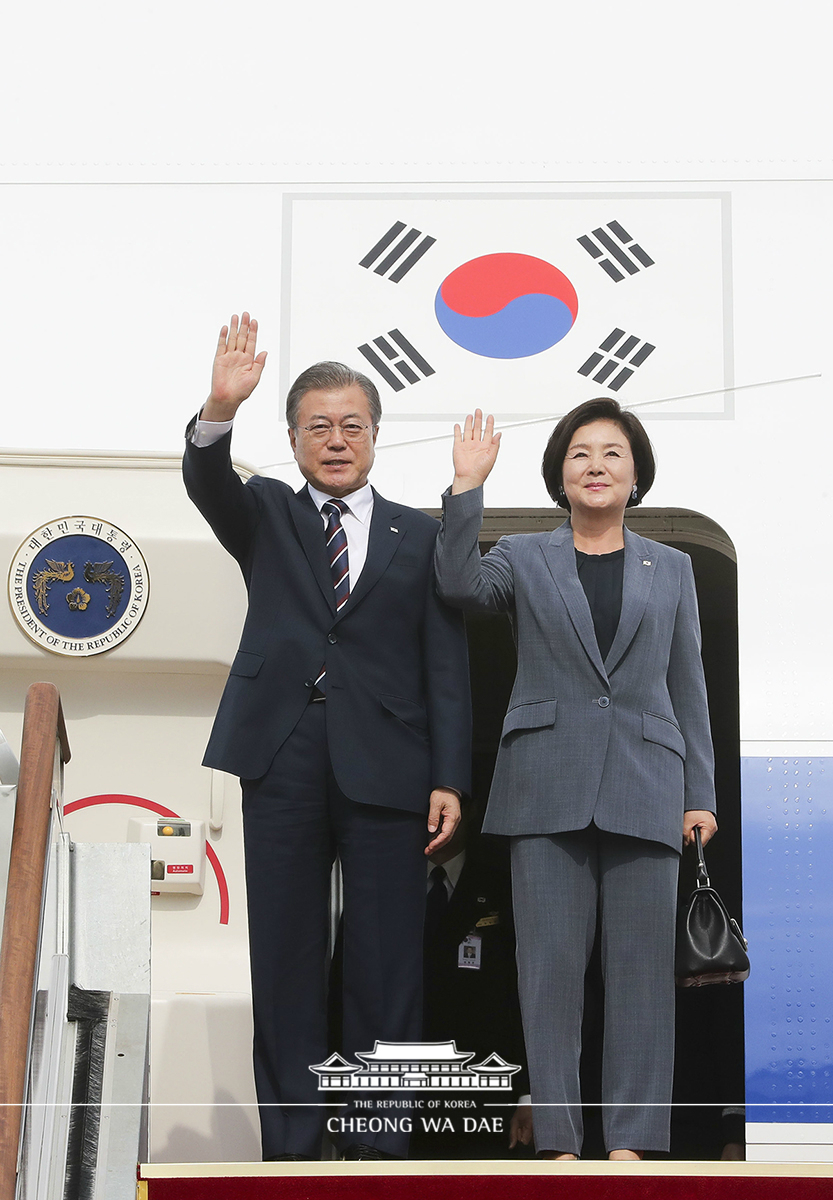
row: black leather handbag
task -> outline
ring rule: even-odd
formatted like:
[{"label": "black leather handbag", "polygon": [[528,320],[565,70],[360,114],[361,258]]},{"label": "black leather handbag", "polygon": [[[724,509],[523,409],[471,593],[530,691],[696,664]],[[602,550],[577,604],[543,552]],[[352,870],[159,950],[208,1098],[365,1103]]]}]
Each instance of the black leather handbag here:
[{"label": "black leather handbag", "polygon": [[710,883],[705,861],[699,827],[695,827],[695,842],[698,859],[696,885],[689,898],[680,911],[677,931],[675,977],[679,987],[701,986],[710,984],[742,982],[749,976],[750,966],[747,950],[747,942],[737,921],[730,916],[722,900]]}]

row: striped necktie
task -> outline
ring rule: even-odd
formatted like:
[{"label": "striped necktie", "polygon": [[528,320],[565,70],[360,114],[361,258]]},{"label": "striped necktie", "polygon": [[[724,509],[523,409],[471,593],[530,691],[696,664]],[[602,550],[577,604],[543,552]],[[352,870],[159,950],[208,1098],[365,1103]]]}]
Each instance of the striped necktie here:
[{"label": "striped necktie", "polygon": [[[341,522],[341,517],[349,508],[342,500],[327,500],[320,509],[327,519],[325,537],[334,591],[336,611],[340,611],[349,598],[350,591],[347,538]],[[315,681],[312,696],[312,701],[321,701],[325,699],[326,685],[326,663]]]},{"label": "striped necktie", "polygon": [[343,500],[328,500],[322,506],[322,512],[327,516],[327,525],[325,534],[334,591],[336,611],[340,611],[349,598],[350,592],[347,537],[341,522],[341,516],[349,508]]}]

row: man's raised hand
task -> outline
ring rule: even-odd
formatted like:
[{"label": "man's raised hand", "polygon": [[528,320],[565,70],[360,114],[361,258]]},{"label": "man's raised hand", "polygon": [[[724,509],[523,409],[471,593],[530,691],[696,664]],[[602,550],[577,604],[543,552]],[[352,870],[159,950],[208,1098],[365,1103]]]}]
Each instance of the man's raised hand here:
[{"label": "man's raised hand", "polygon": [[499,448],[501,433],[494,434],[494,418],[490,414],[486,419],[484,428],[482,410],[476,409],[473,416],[468,414],[462,431],[459,424],[455,425],[453,456],[455,475],[451,490],[454,495],[482,485],[494,466]]},{"label": "man's raised hand", "polygon": [[202,419],[215,422],[231,420],[239,407],[248,397],[259,382],[267,356],[265,350],[255,356],[257,337],[257,321],[244,311],[239,321],[237,314],[232,315],[230,326],[222,326],[213,365],[211,392],[201,412]]}]

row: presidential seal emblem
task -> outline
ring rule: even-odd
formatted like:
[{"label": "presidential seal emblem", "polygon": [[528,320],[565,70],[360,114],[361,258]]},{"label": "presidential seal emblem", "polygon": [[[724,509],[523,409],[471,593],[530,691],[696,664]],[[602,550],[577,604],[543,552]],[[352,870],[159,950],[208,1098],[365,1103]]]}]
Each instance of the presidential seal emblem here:
[{"label": "presidential seal emblem", "polygon": [[40,647],[65,657],[87,657],[111,650],[128,638],[144,615],[150,590],[147,563],[133,540],[125,532],[105,520],[88,516],[67,516],[39,527],[23,541],[12,561],[9,576],[9,599],[13,614],[24,633]]}]

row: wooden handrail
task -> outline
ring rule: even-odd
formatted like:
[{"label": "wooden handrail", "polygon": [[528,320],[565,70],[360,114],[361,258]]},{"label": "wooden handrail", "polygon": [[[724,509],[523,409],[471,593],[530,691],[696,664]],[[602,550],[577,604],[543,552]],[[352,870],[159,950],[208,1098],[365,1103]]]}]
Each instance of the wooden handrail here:
[{"label": "wooden handrail", "polygon": [[17,795],[0,958],[0,1200],[14,1200],[18,1149],[26,1084],[27,1051],[37,969],[42,897],[50,835],[50,814],[57,741],[61,763],[69,762],[70,754],[58,689],[52,684],[41,682],[30,685],[26,698]]}]

